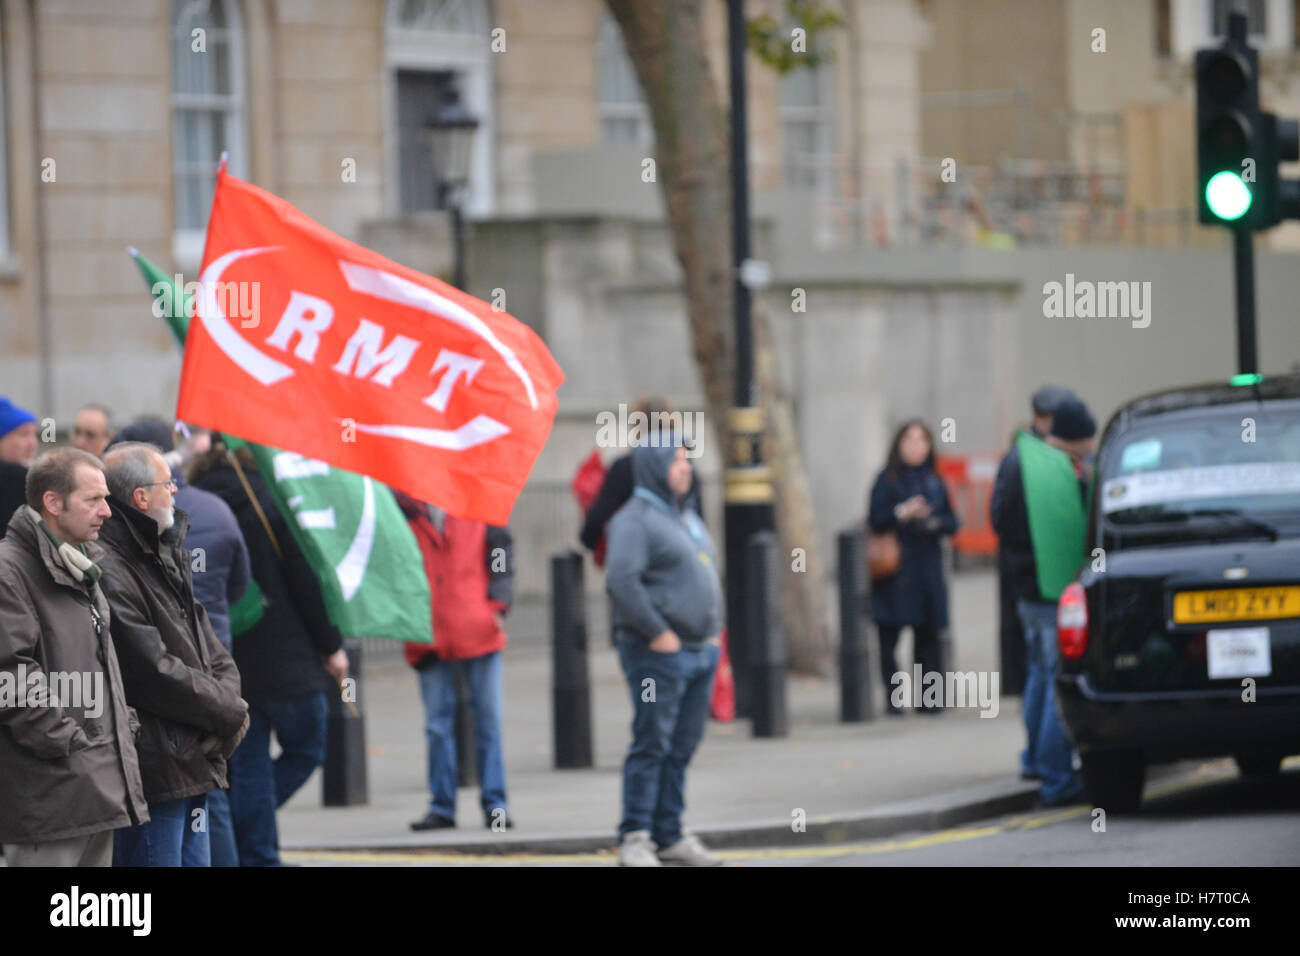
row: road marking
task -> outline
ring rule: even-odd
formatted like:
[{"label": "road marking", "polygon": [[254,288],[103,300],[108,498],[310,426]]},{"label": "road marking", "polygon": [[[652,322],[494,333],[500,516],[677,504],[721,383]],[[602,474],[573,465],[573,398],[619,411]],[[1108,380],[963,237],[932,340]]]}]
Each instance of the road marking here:
[{"label": "road marking", "polygon": [[[1000,824],[980,827],[957,827],[905,840],[888,840],[877,843],[856,843],[821,846],[747,850],[718,851],[717,855],[725,861],[763,860],[852,856],[920,849],[1041,827],[1090,815],[1095,808],[1084,804],[1061,809],[1017,815]],[[423,852],[331,851],[301,850],[281,852],[283,857],[293,862],[350,863],[500,864],[550,863],[559,865],[596,864],[616,865],[617,857],[615,850],[593,853],[551,854],[468,854],[444,851]],[[1147,788],[1143,799],[1149,800],[1195,789],[1238,776],[1229,765],[1220,772],[1198,770],[1195,778]]]}]

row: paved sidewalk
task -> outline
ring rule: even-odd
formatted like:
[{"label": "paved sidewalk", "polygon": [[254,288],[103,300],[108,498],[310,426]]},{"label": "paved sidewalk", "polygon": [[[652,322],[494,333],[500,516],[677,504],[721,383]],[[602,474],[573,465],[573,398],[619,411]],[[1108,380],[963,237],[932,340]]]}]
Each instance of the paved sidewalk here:
[{"label": "paved sidewalk", "polygon": [[[824,836],[952,823],[954,805],[1005,811],[1030,807],[1034,790],[1015,776],[1023,734],[1017,698],[1003,698],[997,718],[981,718],[977,709],[953,710],[936,719],[914,715],[853,725],[839,724],[837,680],[794,678],[789,681],[790,735],[782,739],[752,739],[748,722],[711,723],[688,776],[686,825],[704,832],[730,833],[729,843],[743,842],[745,830],[788,831],[798,811]],[[505,738],[510,809],[517,828],[506,835],[485,831],[476,788],[459,791],[457,830],[413,834],[407,825],[424,814],[427,802],[421,708],[415,674],[397,658],[367,662],[363,693],[368,744],[370,804],[351,808],[322,808],[319,771],[279,814],[283,848],[448,846],[489,841],[520,848],[539,844],[571,848],[613,842],[619,815],[621,763],[628,743],[632,705],[598,605],[589,619],[595,768],[584,770],[552,770],[550,662],[546,607],[519,607],[510,622],[512,643],[505,656]],[[958,670],[986,670],[996,666],[993,574],[975,570],[953,580],[954,651]],[[813,824],[824,818],[839,818],[836,826]]]}]

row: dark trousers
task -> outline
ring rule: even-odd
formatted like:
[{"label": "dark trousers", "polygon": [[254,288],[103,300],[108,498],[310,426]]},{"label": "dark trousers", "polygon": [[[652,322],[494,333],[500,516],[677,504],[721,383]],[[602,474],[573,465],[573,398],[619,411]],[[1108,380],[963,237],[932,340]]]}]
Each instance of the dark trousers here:
[{"label": "dark trousers", "polygon": [[682,818],[685,807],[686,772],[690,761],[706,730],[713,679],[720,655],[720,646],[708,642],[671,653],[661,653],[650,650],[646,643],[631,637],[617,642],[620,660],[629,688],[633,708],[632,743],[623,766],[623,816],[619,828],[620,840],[629,833],[645,830],[659,849],[670,847],[683,837]]},{"label": "dark trousers", "polygon": [[1001,676],[1001,695],[1021,696],[1026,685],[1027,664],[1026,637],[1023,630],[1018,607],[1018,601],[1012,581],[1012,572],[1008,569],[1004,551],[999,551],[999,635]]},{"label": "dark trousers", "polygon": [[[250,723],[246,736],[229,761],[231,784],[229,798],[240,866],[280,866],[276,812],[307,780],[325,758],[328,701],[325,692],[318,691],[293,698],[261,701],[250,706]],[[274,761],[270,754],[270,738],[273,731],[282,751]]]},{"label": "dark trousers", "polygon": [[[881,653],[881,672],[885,690],[886,708],[891,711],[898,710],[892,704],[891,695],[895,688],[891,678],[898,672],[896,649],[902,626],[879,623],[877,627]],[[914,662],[921,664],[922,674],[939,670],[941,665],[938,632],[932,625],[912,627],[914,643]]]}]

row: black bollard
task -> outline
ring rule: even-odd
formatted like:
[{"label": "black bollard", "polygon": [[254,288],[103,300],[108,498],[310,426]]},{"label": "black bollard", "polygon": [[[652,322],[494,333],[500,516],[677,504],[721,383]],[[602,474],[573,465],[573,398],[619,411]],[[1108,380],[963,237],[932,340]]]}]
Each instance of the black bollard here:
[{"label": "black bollard", "polygon": [[478,785],[478,779],[475,743],[475,728],[469,688],[461,660],[450,662],[457,701],[454,731],[457,751],[458,787],[474,787]]},{"label": "black bollard", "polygon": [[748,654],[752,694],[751,699],[752,735],[756,737],[783,737],[788,735],[788,718],[786,694],[786,673],[788,658],[784,632],[779,623],[781,575],[777,555],[777,535],[771,531],[760,531],[750,535],[746,545],[744,569],[749,586],[746,590],[749,597],[746,619],[749,626],[749,642]]},{"label": "black bollard", "polygon": [[552,556],[551,566],[552,596],[552,640],[553,660],[552,683],[554,747],[554,764],[557,769],[589,768],[594,765],[591,720],[590,684],[588,671],[585,593],[583,583],[583,556],[575,551],[569,550]]},{"label": "black bollard", "polygon": [[839,658],[840,678],[840,722],[862,722],[874,719],[874,701],[869,634],[865,613],[866,568],[863,531],[855,527],[840,533],[837,538],[840,632]]},{"label": "black bollard", "polygon": [[364,716],[360,691],[363,659],[361,641],[346,638],[343,646],[349,661],[349,678],[343,687],[328,691],[329,706],[325,760],[322,769],[322,800],[324,806],[352,806],[368,804],[367,771]]}]

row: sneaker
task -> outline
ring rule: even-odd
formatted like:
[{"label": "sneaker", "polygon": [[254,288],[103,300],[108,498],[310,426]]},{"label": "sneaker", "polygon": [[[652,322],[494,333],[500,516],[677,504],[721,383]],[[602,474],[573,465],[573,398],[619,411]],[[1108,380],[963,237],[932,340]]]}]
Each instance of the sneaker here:
[{"label": "sneaker", "polygon": [[655,854],[653,844],[648,830],[628,832],[623,838],[619,848],[619,865],[631,867],[656,867],[662,865]]},{"label": "sneaker", "polygon": [[687,866],[718,866],[722,864],[722,859],[712,852],[693,834],[687,834],[669,847],[659,851],[658,857],[660,861],[680,863]]},{"label": "sneaker", "polygon": [[514,828],[514,824],[512,819],[507,812],[503,808],[501,816],[502,820],[498,828],[494,828],[494,822],[496,819],[495,811],[485,815],[485,828],[491,830],[501,828],[508,830]]},{"label": "sneaker", "polygon": [[421,820],[410,823],[410,829],[414,831],[423,831],[448,828],[455,828],[455,820],[440,815],[431,811]]}]

